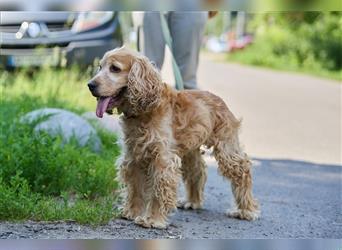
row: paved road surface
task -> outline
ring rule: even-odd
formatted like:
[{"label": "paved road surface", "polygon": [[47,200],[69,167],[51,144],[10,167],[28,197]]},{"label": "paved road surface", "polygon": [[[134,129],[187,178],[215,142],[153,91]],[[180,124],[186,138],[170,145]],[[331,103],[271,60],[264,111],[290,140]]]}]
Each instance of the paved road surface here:
[{"label": "paved road surface", "polygon": [[[221,96],[229,105],[233,112],[244,119],[241,137],[247,151],[254,159],[254,192],[261,204],[262,214],[259,220],[250,222],[227,218],[223,212],[233,204],[229,184],[216,174],[216,163],[207,157],[209,177],[206,187],[206,200],[202,211],[177,211],[171,219],[171,226],[165,230],[143,229],[125,220],[115,220],[104,226],[93,228],[70,223],[41,223],[29,222],[24,224],[0,223],[0,238],[342,238],[341,191],[342,176],[341,159],[341,136],[340,125],[341,111],[340,102],[341,86],[332,81],[295,74],[283,73],[231,64],[216,63],[203,59],[199,71],[200,86]],[[166,74],[166,79],[171,77]]]}]

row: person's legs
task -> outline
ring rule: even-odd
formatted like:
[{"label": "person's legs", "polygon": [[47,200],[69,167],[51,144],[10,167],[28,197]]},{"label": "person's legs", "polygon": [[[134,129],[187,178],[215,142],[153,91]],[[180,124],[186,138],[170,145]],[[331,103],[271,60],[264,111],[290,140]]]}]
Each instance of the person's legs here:
[{"label": "person's legs", "polygon": [[143,39],[140,38],[142,45],[139,47],[142,48],[142,53],[155,63],[158,68],[161,69],[163,64],[164,58],[165,42],[161,28],[160,16],[159,12],[145,12],[143,20]]},{"label": "person's legs", "polygon": [[169,14],[168,21],[171,35],[173,42],[173,54],[181,72],[182,77],[184,82],[184,89],[193,89],[197,88],[197,80],[196,75],[198,66],[199,54],[200,49],[204,32],[205,24],[207,20],[208,12],[172,12]]}]

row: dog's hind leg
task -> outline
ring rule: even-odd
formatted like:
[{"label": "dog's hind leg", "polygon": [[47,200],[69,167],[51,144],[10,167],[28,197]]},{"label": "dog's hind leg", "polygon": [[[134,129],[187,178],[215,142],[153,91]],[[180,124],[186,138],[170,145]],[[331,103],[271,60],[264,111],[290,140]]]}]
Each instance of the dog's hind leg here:
[{"label": "dog's hind leg", "polygon": [[245,153],[241,150],[238,139],[237,133],[233,133],[229,138],[223,141],[218,141],[214,147],[214,155],[218,163],[219,173],[231,181],[232,191],[235,199],[236,209],[228,212],[227,215],[231,217],[249,220],[254,220],[258,218],[259,214],[258,205],[257,201],[253,198],[252,191],[251,161]]},{"label": "dog's hind leg", "polygon": [[186,192],[186,199],[178,201],[177,207],[187,209],[193,208],[191,209],[197,209],[202,208],[202,204],[204,199],[204,188],[207,178],[206,166],[204,161],[201,155],[200,149],[197,149],[185,155],[182,159],[182,174],[185,186]]}]

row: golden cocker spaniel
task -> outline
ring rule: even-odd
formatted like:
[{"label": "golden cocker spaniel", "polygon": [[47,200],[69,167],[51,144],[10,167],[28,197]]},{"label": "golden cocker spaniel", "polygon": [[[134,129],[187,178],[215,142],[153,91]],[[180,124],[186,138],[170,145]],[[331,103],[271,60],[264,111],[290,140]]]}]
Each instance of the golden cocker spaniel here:
[{"label": "golden cocker spaniel", "polygon": [[[213,147],[213,153],[218,165],[219,173],[231,181],[232,190],[235,200],[236,208],[227,214],[232,217],[249,220],[253,220],[259,217],[258,205],[252,194],[251,162],[247,155],[241,149],[238,138],[238,133],[240,121],[235,118],[222,99],[215,95],[205,91],[193,90],[178,91],[163,83],[159,72],[145,56],[124,47],[107,52],[102,59],[97,73],[88,84],[91,93],[98,98],[96,113],[97,117],[102,117],[105,112],[111,113],[114,108],[123,113],[121,117],[125,144],[120,162],[120,178],[125,188],[125,202],[122,215],[140,225],[145,227],[166,228],[168,215],[175,207],[198,209],[202,207],[204,186],[207,178],[205,163],[201,156],[200,146],[204,145],[209,148]],[[186,200],[177,202],[177,189],[181,176],[185,184],[187,196]]]}]

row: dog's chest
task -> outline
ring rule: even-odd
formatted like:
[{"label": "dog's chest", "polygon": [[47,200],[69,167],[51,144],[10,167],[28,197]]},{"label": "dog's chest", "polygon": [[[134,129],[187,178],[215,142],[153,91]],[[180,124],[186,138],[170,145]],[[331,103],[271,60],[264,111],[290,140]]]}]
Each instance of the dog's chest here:
[{"label": "dog's chest", "polygon": [[146,123],[129,123],[125,124],[124,128],[125,140],[126,147],[129,152],[137,157],[144,158],[144,159],[152,157],[162,153],[166,150],[170,150],[172,147],[174,141],[171,127],[166,125],[163,121],[159,121],[159,123],[152,123],[154,122]]}]

